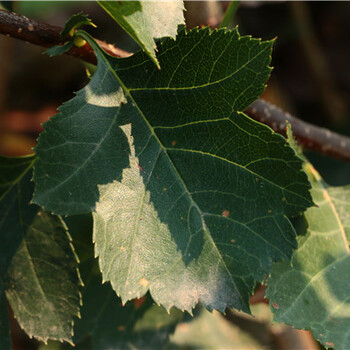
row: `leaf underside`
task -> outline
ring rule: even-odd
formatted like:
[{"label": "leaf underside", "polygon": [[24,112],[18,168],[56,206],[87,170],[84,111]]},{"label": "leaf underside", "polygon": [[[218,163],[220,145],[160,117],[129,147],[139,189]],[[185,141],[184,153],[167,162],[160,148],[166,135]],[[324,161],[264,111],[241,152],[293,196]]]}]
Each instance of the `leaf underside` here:
[{"label": "leaf underside", "polygon": [[[45,342],[49,339],[72,342],[73,318],[79,315],[80,299],[79,287],[81,283],[77,269],[77,261],[65,226],[59,217],[54,216],[29,203],[33,192],[33,185],[30,180],[32,175],[30,170],[13,185],[0,202],[0,210],[2,214],[0,225],[0,236],[1,240],[0,253],[0,272],[4,279],[4,288],[15,317],[27,334]],[[12,161],[13,174],[23,165],[23,159],[19,158]],[[0,167],[4,165],[2,161]]]},{"label": "leaf underside", "polygon": [[199,300],[209,309],[223,310],[227,306],[249,311],[249,295],[257,281],[262,281],[271,268],[273,261],[288,260],[296,246],[295,233],[286,215],[296,215],[312,204],[307,177],[301,170],[301,162],[282,137],[272,132],[269,128],[250,119],[241,112],[261,94],[271,70],[269,66],[273,42],[238,36],[238,31],[211,31],[204,29],[189,32],[181,31],[176,40],[168,39],[158,46],[157,57],[162,69],[158,70],[144,52],[140,52],[127,59],[117,59],[106,55],[86,32],[79,34],[92,45],[98,58],[97,70],[89,85],[72,100],[62,106],[59,114],[46,123],[36,151],[38,157],[34,178],[36,183],[35,202],[53,212],[67,215],[94,210],[94,230],[95,252],[105,281],[109,281],[124,302],[143,295],[150,289],[153,298],[170,310],[171,306],[190,311]]},{"label": "leaf underside", "polygon": [[330,187],[322,181],[317,173],[313,169],[312,186],[312,195],[318,207],[308,209],[305,214],[308,230],[305,236],[300,237],[298,250],[294,253],[292,261],[293,267],[285,263],[276,264],[272,271],[272,275],[268,282],[267,296],[271,302],[275,320],[286,323],[301,329],[311,329],[313,334],[326,348],[345,349],[350,348],[350,281],[348,277],[350,269],[349,240],[350,218],[350,187]]}]

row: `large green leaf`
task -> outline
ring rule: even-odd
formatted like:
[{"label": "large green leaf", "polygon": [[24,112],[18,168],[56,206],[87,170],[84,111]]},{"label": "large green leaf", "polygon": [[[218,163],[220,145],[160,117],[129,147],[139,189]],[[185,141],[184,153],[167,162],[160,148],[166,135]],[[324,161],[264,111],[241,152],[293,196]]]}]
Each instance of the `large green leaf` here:
[{"label": "large green leaf", "polygon": [[[56,339],[70,342],[72,338],[73,318],[79,314],[80,300],[79,284],[81,283],[77,269],[77,261],[65,226],[59,217],[52,216],[34,205],[29,205],[33,190],[33,185],[30,180],[32,171],[28,171],[22,177],[3,198],[0,204],[1,219],[0,224],[0,272],[3,277],[6,294],[16,318],[21,326],[29,336],[33,336],[44,341],[48,339]],[[14,172],[21,167],[23,159],[13,159]]]},{"label": "large green leaf", "polygon": [[35,172],[36,190],[34,200],[50,210],[67,214],[94,208],[96,202],[94,241],[104,280],[109,280],[124,302],[143,295],[149,290],[157,303],[189,310],[200,300],[209,309],[225,310],[226,305],[249,311],[249,295],[257,281],[262,281],[271,268],[273,261],[288,260],[296,246],[295,233],[286,215],[296,215],[311,204],[307,177],[301,170],[301,162],[282,137],[272,132],[269,128],[250,119],[241,113],[263,90],[270,71],[269,65],[272,43],[239,36],[237,30],[227,32],[223,30],[211,32],[206,29],[180,32],[176,41],[169,39],[158,47],[158,56],[162,69],[158,70],[143,52],[126,59],[119,59],[106,55],[87,34],[79,33],[93,46],[99,61],[96,75],[87,87],[61,109],[61,113],[46,124],[36,151],[38,158]]},{"label": "large green leaf", "polygon": [[272,275],[268,282],[267,295],[271,302],[275,320],[279,322],[284,322],[300,329],[310,329],[315,337],[326,347],[333,347],[337,349],[350,349],[350,281],[349,276],[350,266],[349,243],[348,244],[350,221],[350,186],[335,188],[324,183],[317,172],[307,163],[312,184],[312,195],[318,207],[308,209],[305,214],[308,227],[306,235],[300,237],[298,250],[294,254],[292,261],[293,267],[285,263],[279,263],[273,268]]},{"label": "large green leaf", "polygon": [[168,37],[175,38],[177,32],[178,26],[184,24],[184,15],[183,17],[184,6],[182,0],[175,0],[171,1],[165,1],[161,2],[157,1],[97,1],[101,6],[139,45],[150,57],[159,68],[159,63],[156,57],[155,51],[156,47],[155,39],[159,38]]},{"label": "large green leaf", "polygon": [[116,295],[109,283],[102,284],[102,277],[97,265],[97,261],[93,258],[93,246],[91,238],[90,219],[82,217],[71,217],[66,220],[73,237],[73,241],[80,259],[80,269],[84,283],[83,296],[83,306],[81,310],[81,318],[75,322],[74,342],[77,349],[86,349],[89,345],[93,349],[99,350],[110,349],[143,349],[147,348],[160,349],[167,345],[169,339],[168,334],[174,330],[176,323],[182,319],[182,312],[173,309],[169,315],[163,307],[155,305],[149,295],[143,299],[130,302],[123,306],[120,299]]}]

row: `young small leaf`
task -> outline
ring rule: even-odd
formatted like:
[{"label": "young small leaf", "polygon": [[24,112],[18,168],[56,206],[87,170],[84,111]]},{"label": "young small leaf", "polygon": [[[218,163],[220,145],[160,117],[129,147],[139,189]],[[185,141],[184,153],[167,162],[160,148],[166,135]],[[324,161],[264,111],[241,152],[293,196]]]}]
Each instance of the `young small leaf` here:
[{"label": "young small leaf", "polygon": [[[79,27],[85,25],[90,25],[96,28],[96,26],[89,17],[81,12],[72,16],[66,23],[61,33],[61,38],[65,38],[69,36],[72,37],[74,36],[74,31]],[[76,43],[73,38],[62,45],[53,46],[44,51],[45,53],[51,57],[60,55],[65,53],[71,49],[75,45],[79,47]]]},{"label": "young small leaf", "polygon": [[159,63],[156,57],[155,50],[156,48],[155,39],[159,38],[168,37],[175,38],[177,31],[179,25],[184,24],[184,15],[183,17],[184,6],[182,0],[175,0],[173,1],[158,2],[150,1],[98,1],[99,4],[139,45],[150,57],[159,68]]},{"label": "young small leaf", "polygon": [[74,15],[66,22],[64,27],[61,33],[61,35],[63,38],[69,35],[73,37],[74,31],[74,30],[84,25],[90,25],[94,27],[96,27],[96,26],[88,16],[82,12],[79,13]]},{"label": "young small leaf", "polygon": [[305,329],[310,329],[317,340],[321,342],[326,348],[345,349],[350,348],[350,305],[349,301],[350,287],[349,273],[350,269],[349,239],[350,225],[350,187],[329,187],[308,162],[306,166],[310,175],[312,186],[312,196],[318,207],[308,209],[305,214],[308,227],[306,235],[299,238],[299,249],[293,254],[292,266],[286,263],[277,263],[273,269],[271,277],[268,281],[267,296],[270,300],[275,320],[289,324],[296,328]]},{"label": "young small leaf", "polygon": [[69,41],[68,41],[64,44],[51,47],[43,52],[51,57],[52,57],[64,54],[65,53],[71,49],[73,47],[74,43],[73,39]]}]

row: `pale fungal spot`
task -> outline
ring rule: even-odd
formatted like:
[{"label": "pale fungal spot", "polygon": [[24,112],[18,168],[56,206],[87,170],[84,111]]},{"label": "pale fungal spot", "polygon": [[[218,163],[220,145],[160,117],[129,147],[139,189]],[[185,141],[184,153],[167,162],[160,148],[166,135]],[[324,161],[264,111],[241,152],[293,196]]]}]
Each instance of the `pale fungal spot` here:
[{"label": "pale fungal spot", "polygon": [[171,142],[172,146],[175,146],[177,142],[174,140]]},{"label": "pale fungal spot", "polygon": [[20,33],[24,30],[22,28],[18,28],[18,33]]},{"label": "pale fungal spot", "polygon": [[120,249],[121,251],[125,251],[125,247],[123,246],[121,246]]},{"label": "pale fungal spot", "polygon": [[308,134],[310,133],[310,128],[305,128],[305,133]]},{"label": "pale fungal spot", "polygon": [[270,210],[269,208],[268,213],[271,214],[272,212],[271,208]]},{"label": "pale fungal spot", "polygon": [[140,285],[143,286],[148,286],[149,284],[148,280],[144,278],[141,278],[140,281]]},{"label": "pale fungal spot", "polygon": [[228,210],[224,210],[222,213],[222,216],[227,217],[229,216],[230,212]]},{"label": "pale fungal spot", "polygon": [[177,327],[178,329],[184,332],[188,331],[188,330],[190,326],[187,324],[183,322],[184,323],[180,323]]},{"label": "pale fungal spot", "polygon": [[28,25],[28,30],[30,31],[34,31],[34,26],[31,24]]},{"label": "pale fungal spot", "polygon": [[234,243],[236,241],[233,239],[231,239],[231,243]]},{"label": "pale fungal spot", "polygon": [[252,108],[252,112],[254,115],[257,111],[256,108]]},{"label": "pale fungal spot", "polygon": [[329,138],[331,137],[331,133],[330,130],[326,130],[326,137]]},{"label": "pale fungal spot", "polygon": [[286,198],[284,197],[282,197],[282,201],[285,202],[286,200]]},{"label": "pale fungal spot", "polygon": [[164,186],[163,191],[166,192],[167,190],[166,186],[165,188]]},{"label": "pale fungal spot", "polygon": [[344,148],[345,148],[346,144],[346,143],[343,139],[341,142],[341,147]]},{"label": "pale fungal spot", "polygon": [[285,126],[284,123],[280,123],[280,128],[281,130],[284,129]]},{"label": "pale fungal spot", "polygon": [[37,214],[37,216],[41,216],[41,212],[39,211]]}]

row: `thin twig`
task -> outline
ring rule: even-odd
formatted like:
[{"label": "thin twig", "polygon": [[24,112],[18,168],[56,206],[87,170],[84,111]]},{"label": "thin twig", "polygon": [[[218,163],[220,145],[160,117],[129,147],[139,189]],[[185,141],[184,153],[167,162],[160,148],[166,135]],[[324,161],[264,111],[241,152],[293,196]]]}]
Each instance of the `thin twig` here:
[{"label": "thin twig", "polygon": [[[249,107],[245,111],[250,117],[269,126],[278,133],[285,134],[286,121],[290,122],[295,137],[300,144],[306,149],[317,151],[327,155],[350,162],[350,138],[338,134],[327,129],[316,126],[305,122],[283,111],[277,107],[261,99],[256,101]],[[61,38],[60,32],[62,28],[54,26],[41,22],[35,21],[11,12],[0,10],[0,33],[44,47],[50,47],[64,43],[65,38]],[[67,54],[81,59],[89,63],[96,64],[96,57],[91,47],[88,43],[81,48],[73,47]],[[105,51],[114,56],[119,57],[127,57],[132,54],[122,50],[104,42],[97,40],[99,44]]]},{"label": "thin twig", "polygon": [[[24,16],[19,15],[13,12],[9,12],[4,10],[0,10],[0,34],[12,37],[43,47],[50,47],[64,43],[68,38],[62,38],[60,34],[62,30],[62,28],[45,23],[30,19]],[[80,48],[72,47],[67,53],[67,54],[81,59],[89,63],[96,64],[96,57],[93,50],[89,44],[87,44]],[[119,57],[126,57],[132,54],[97,39],[96,40],[98,43],[105,51],[114,56]]]},{"label": "thin twig", "polygon": [[299,144],[305,149],[311,150],[350,162],[350,138],[331,131],[327,129],[305,122],[283,111],[279,108],[261,99],[259,99],[247,108],[245,112],[252,118],[269,126],[275,131],[281,134],[285,135],[286,127],[286,122],[291,124],[293,133]]}]

